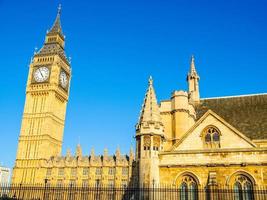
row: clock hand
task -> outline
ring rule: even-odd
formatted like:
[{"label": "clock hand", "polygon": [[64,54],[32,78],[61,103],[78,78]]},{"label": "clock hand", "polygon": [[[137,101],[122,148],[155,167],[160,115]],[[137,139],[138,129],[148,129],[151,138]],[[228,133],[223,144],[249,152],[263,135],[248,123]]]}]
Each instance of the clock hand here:
[{"label": "clock hand", "polygon": [[42,77],[43,79],[44,77],[40,69],[39,70],[40,73]]}]

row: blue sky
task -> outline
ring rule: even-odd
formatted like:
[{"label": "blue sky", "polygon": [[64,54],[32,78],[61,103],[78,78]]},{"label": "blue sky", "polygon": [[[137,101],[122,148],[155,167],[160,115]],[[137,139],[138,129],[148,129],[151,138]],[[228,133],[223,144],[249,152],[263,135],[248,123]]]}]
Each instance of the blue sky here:
[{"label": "blue sky", "polygon": [[266,24],[267,16],[267,1],[263,0],[209,1],[178,0],[174,1],[141,0],[129,1],[125,0],[79,1],[20,1],[0,0],[0,20],[1,24],[0,39],[0,68],[1,72],[0,85],[0,163],[12,168],[15,158],[25,98],[25,88],[28,71],[28,66],[35,47],[41,48],[43,43],[46,31],[50,28],[55,18],[58,4],[62,3],[62,23],[63,31],[66,36],[66,49],[67,55],[72,57],[72,68],[73,74],[64,135],[63,154],[69,146],[74,153],[76,144],[80,141],[84,154],[89,154],[91,147],[95,148],[96,153],[102,153],[105,146],[112,154],[119,145],[123,153],[127,153],[134,142],[133,137],[135,133],[134,126],[137,120],[146,89],[149,75],[153,76],[158,100],[169,99],[172,90],[187,89],[186,78],[191,54],[195,54],[196,66],[200,76],[200,91],[201,97],[208,97],[260,93],[267,92],[267,28]]}]

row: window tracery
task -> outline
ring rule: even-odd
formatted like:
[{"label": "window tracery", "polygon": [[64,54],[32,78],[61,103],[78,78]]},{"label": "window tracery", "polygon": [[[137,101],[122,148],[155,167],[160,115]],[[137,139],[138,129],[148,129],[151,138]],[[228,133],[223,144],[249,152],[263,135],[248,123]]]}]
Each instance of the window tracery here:
[{"label": "window tracery", "polygon": [[156,136],[154,136],[153,139],[153,150],[158,151],[160,146],[160,137]]},{"label": "window tracery", "polygon": [[144,150],[150,150],[151,140],[150,136],[144,136]]},{"label": "window tracery", "polygon": [[240,175],[236,176],[233,187],[234,191],[234,200],[252,200],[254,199],[253,192],[253,186],[252,182],[247,176],[243,175]]},{"label": "window tracery", "polygon": [[192,177],[188,175],[186,175],[182,177],[180,185],[180,199],[183,200],[196,200],[198,199],[197,192],[197,185],[196,180]]},{"label": "window tracery", "polygon": [[206,128],[202,134],[203,136],[204,146],[207,148],[220,148],[220,137],[221,135],[219,131],[216,127],[212,126],[211,126],[207,128]]}]

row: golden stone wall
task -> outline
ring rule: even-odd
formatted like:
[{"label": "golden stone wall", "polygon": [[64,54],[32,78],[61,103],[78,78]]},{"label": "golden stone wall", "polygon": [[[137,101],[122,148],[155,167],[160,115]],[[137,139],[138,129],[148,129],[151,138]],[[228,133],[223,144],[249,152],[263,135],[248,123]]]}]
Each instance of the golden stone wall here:
[{"label": "golden stone wall", "polygon": [[134,169],[132,168],[134,160],[132,153],[130,157],[126,156],[109,156],[105,157],[101,156],[89,156],[76,157],[78,156],[55,157],[41,164],[41,168],[44,172],[43,179],[42,177],[43,182],[47,181],[47,183],[54,185],[67,185],[71,184],[76,185],[86,185],[93,186],[98,185],[121,186],[131,184],[133,184],[132,173],[134,173]]},{"label": "golden stone wall", "polygon": [[[201,103],[199,92],[199,77],[196,71],[193,56],[187,79],[189,86],[188,91],[174,91],[170,99],[162,102],[158,105],[154,88],[152,77],[149,78],[149,84],[136,128],[136,160],[132,151],[129,156],[122,156],[118,150],[114,156],[109,156],[106,150],[102,156],[95,156],[93,152],[88,156],[82,156],[81,147],[77,147],[76,156],[71,156],[68,151],[66,156],[61,156],[67,101],[68,103],[71,74],[70,64],[64,53],[64,37],[61,29],[59,12],[51,30],[47,33],[44,46],[36,53],[30,65],[26,90],[26,97],[16,158],[12,179],[12,183],[29,183],[33,184],[45,182],[54,185],[68,184],[83,185],[92,185],[99,184],[116,186],[139,183],[148,185],[155,184],[179,185],[183,183],[192,186],[205,187],[209,185],[231,186],[238,181],[244,181],[249,180],[253,187],[267,185],[267,139],[252,140],[242,133],[221,117],[209,109],[198,120],[196,107]],[[35,77],[36,73],[40,75],[39,79],[44,78],[45,73],[40,71],[43,66],[49,71],[48,78],[39,82]],[[211,127],[217,134],[207,134]]]},{"label": "golden stone wall", "polygon": [[191,176],[195,179],[199,186],[199,187],[203,188],[209,185],[209,176],[211,173],[215,173],[216,183],[219,186],[224,187],[233,186],[235,177],[241,174],[247,176],[251,180],[255,187],[262,186],[267,186],[267,165],[266,164],[262,165],[251,165],[243,166],[239,165],[231,166],[211,166],[207,165],[193,166],[177,166],[167,167],[169,166],[160,167],[160,176],[161,184],[176,185],[180,185],[181,183],[180,178],[187,175]]}]

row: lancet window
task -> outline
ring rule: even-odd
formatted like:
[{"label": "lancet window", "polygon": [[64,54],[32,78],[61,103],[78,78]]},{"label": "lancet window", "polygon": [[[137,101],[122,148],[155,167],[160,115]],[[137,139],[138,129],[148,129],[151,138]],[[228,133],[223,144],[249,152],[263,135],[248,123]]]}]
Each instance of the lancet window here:
[{"label": "lancet window", "polygon": [[212,126],[211,126],[207,128],[206,128],[202,134],[203,138],[204,146],[207,148],[219,148],[221,147],[220,143],[220,139],[221,135],[219,131],[216,127]]},{"label": "lancet window", "polygon": [[252,182],[247,176],[243,175],[238,175],[237,177],[236,175],[235,181],[233,186],[234,192],[234,200],[254,200],[253,190],[253,186]]},{"label": "lancet window", "polygon": [[188,175],[184,176],[183,175],[180,185],[180,199],[183,200],[197,200],[198,198],[197,188],[197,184],[194,178]]}]

